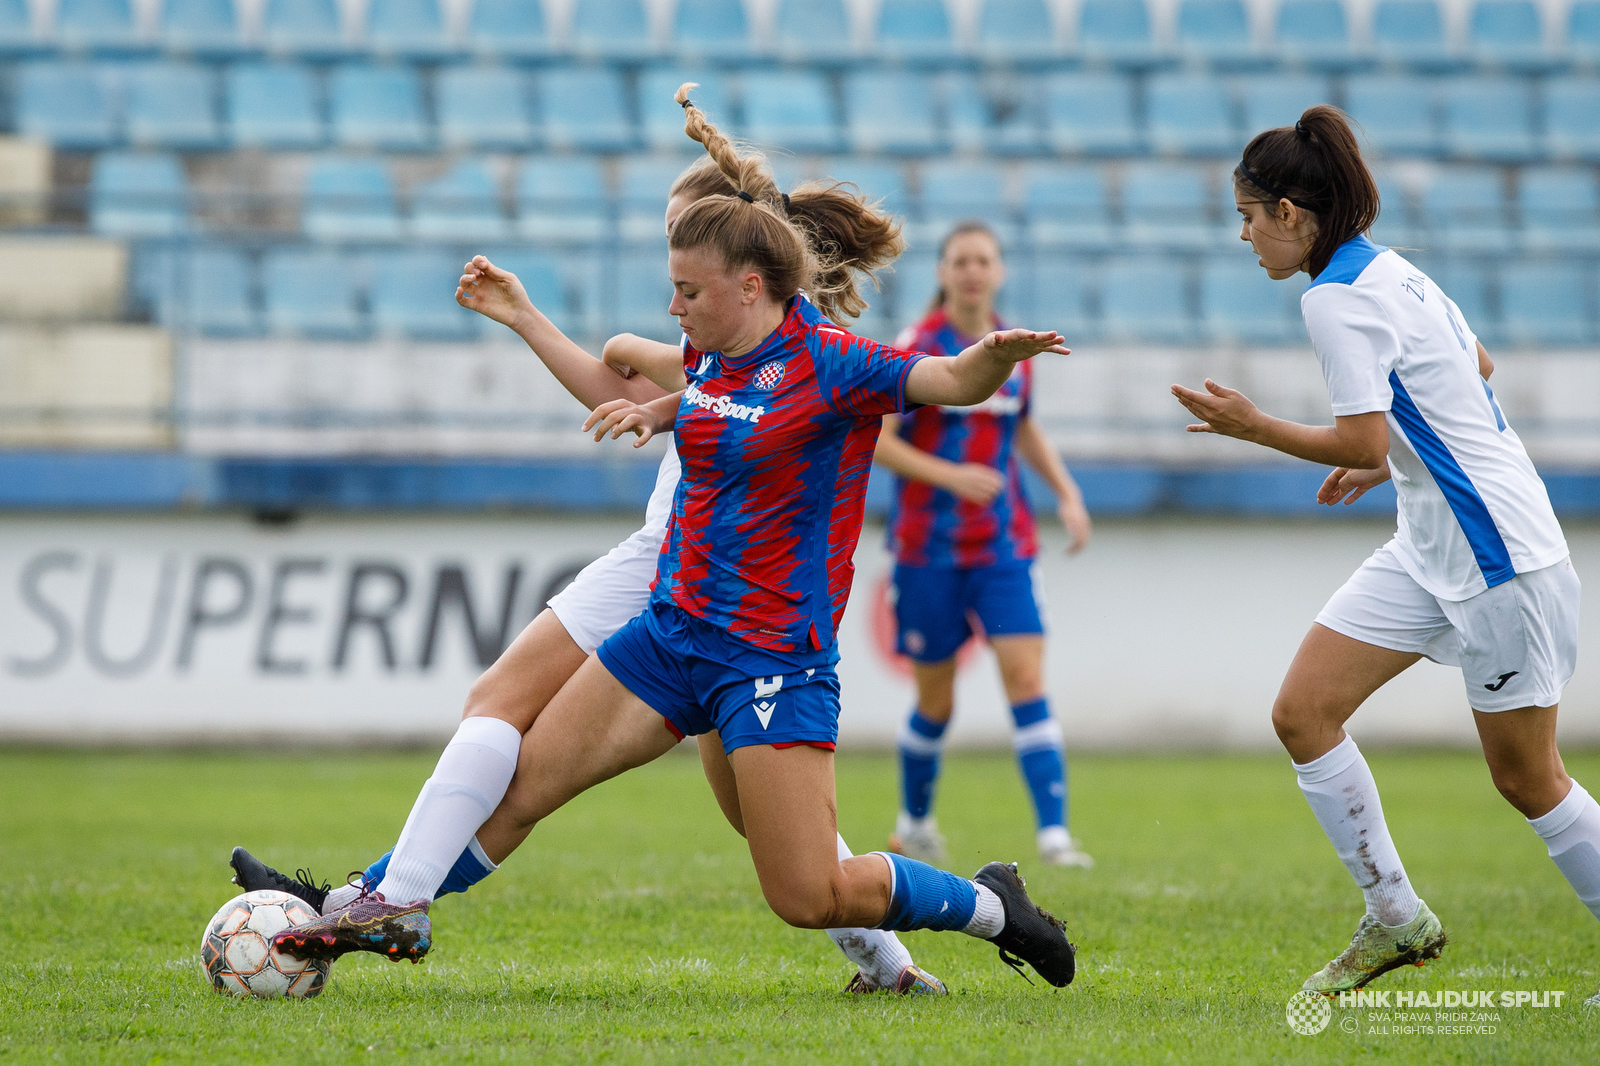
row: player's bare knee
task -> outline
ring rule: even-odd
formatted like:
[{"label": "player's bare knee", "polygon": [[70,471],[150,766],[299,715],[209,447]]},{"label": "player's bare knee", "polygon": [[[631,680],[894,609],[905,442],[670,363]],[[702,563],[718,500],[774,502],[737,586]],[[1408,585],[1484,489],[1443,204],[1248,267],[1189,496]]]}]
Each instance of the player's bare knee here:
[{"label": "player's bare knee", "polygon": [[1565,786],[1552,774],[1546,771],[1533,771],[1521,769],[1491,768],[1491,775],[1497,789],[1505,800],[1524,817],[1535,818],[1547,813],[1564,796]]}]

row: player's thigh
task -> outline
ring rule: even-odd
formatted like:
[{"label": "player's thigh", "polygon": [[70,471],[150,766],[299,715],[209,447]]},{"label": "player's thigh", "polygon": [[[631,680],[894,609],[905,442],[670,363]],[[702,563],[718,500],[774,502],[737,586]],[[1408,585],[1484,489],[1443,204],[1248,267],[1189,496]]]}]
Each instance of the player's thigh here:
[{"label": "player's thigh", "polygon": [[1045,639],[1042,634],[992,637],[990,643],[995,655],[1008,700],[1013,705],[1030,702],[1043,696],[1045,692],[1043,669]]},{"label": "player's thigh", "polygon": [[745,832],[739,800],[736,778],[727,754],[723,747],[720,735],[715,729],[696,738],[703,770],[721,811],[734,829],[742,836]]},{"label": "player's thigh", "polygon": [[1373,692],[1422,658],[1421,653],[1400,651],[1362,642],[1315,623],[1302,642],[1280,688],[1273,712],[1274,725],[1319,724],[1330,727],[1340,727]]},{"label": "player's thigh", "polygon": [[1473,711],[1473,715],[1487,763],[1497,788],[1525,817],[1536,818],[1548,812],[1564,799],[1571,786],[1556,744],[1557,706],[1530,707],[1494,712]]},{"label": "player's thigh", "polygon": [[941,661],[928,663],[911,660],[912,673],[918,701],[918,713],[934,721],[948,721],[953,712],[954,696],[954,683],[957,671],[957,659],[953,656]]},{"label": "player's thigh", "polygon": [[524,628],[494,663],[475,681],[468,694],[463,717],[487,716],[503,719],[525,733],[551,699],[588,658],[553,612],[547,608]]}]

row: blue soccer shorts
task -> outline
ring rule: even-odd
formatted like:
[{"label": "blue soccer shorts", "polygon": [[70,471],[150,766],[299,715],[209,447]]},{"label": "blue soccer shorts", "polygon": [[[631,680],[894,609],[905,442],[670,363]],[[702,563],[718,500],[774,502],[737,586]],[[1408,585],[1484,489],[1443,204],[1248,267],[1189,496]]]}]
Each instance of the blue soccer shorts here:
[{"label": "blue soccer shorts", "polygon": [[754,647],[669,604],[654,602],[599,646],[596,655],[617,680],[665,718],[669,729],[679,737],[718,731],[725,752],[752,745],[836,747],[841,692],[832,651],[791,656]]},{"label": "blue soccer shorts", "polygon": [[1029,563],[966,569],[896,565],[891,591],[897,622],[897,650],[919,663],[937,663],[950,659],[974,632],[974,620],[988,638],[1043,633],[1042,598]]}]

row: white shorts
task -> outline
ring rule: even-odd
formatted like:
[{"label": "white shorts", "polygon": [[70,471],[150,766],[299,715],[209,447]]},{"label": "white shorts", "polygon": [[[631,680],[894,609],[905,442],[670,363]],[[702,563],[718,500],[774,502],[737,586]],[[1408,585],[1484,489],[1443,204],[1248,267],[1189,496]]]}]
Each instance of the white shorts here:
[{"label": "white shorts", "polygon": [[1569,558],[1555,565],[1525,573],[1461,602],[1441,600],[1424,590],[1404,568],[1388,544],[1372,555],[1330,599],[1315,621],[1327,628],[1363,642],[1398,651],[1419,653],[1436,662],[1462,667],[1470,707],[1485,712],[1556,705],[1575,669],[1581,585]]},{"label": "white shorts", "polygon": [[590,654],[611,635],[646,608],[666,530],[647,526],[631,535],[605,555],[586,566],[568,586],[550,600],[548,605],[572,638],[586,654]]}]

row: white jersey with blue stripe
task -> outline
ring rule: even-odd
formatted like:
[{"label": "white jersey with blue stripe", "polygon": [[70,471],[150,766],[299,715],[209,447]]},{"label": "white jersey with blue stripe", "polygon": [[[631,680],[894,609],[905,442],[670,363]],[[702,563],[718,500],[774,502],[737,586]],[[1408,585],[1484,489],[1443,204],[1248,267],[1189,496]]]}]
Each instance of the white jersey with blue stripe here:
[{"label": "white jersey with blue stripe", "polygon": [[1424,273],[1395,252],[1360,236],[1342,244],[1302,297],[1302,313],[1328,385],[1334,416],[1386,411],[1390,438],[1388,460],[1398,494],[1398,525],[1394,545],[1402,564],[1420,585],[1440,600],[1461,601],[1525,573],[1559,563],[1569,552],[1545,488],[1516,433],[1506,423],[1489,385],[1479,374],[1476,339],[1456,306]]}]

